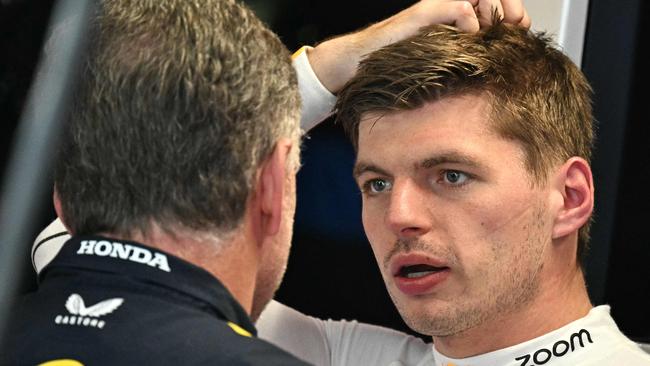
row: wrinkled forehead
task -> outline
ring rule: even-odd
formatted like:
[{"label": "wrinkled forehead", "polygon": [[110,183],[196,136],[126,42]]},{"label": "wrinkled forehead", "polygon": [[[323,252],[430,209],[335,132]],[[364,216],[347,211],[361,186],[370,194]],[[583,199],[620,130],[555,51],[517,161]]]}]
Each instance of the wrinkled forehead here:
[{"label": "wrinkled forehead", "polygon": [[422,162],[435,161],[452,161],[466,165],[479,165],[487,167],[501,165],[505,162],[515,163],[519,166],[524,167],[525,151],[519,142],[505,137],[498,133],[492,123],[489,100],[481,96],[466,95],[441,99],[411,110],[383,112],[368,112],[362,116],[358,129],[357,164],[365,164],[401,170],[410,167],[424,166]]},{"label": "wrinkled forehead", "polygon": [[[467,94],[450,96],[430,101],[411,109],[403,109],[375,110],[366,112],[361,115],[357,129],[357,144],[360,146],[380,137],[386,143],[399,138],[418,140],[421,136],[429,134],[432,138],[441,134],[455,132],[460,135],[468,134],[497,135],[494,127],[491,104],[492,98],[484,93],[479,94]],[[441,140],[431,139],[430,143],[439,143]]]}]

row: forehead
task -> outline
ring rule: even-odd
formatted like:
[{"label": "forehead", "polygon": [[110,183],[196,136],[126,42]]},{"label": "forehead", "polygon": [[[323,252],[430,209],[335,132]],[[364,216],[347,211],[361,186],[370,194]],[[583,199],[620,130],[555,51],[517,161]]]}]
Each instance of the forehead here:
[{"label": "forehead", "polygon": [[448,127],[459,128],[465,131],[486,132],[490,132],[489,124],[490,110],[487,97],[483,95],[470,95],[452,96],[429,102],[418,108],[410,110],[403,110],[384,112],[370,112],[362,115],[359,126],[359,145],[363,138],[373,138],[372,134],[381,133],[386,130],[418,130],[422,133],[434,130],[443,130]]},{"label": "forehead", "polygon": [[357,161],[362,162],[389,164],[393,161],[417,160],[426,159],[433,155],[445,153],[452,153],[470,157],[478,161],[506,159],[504,161],[523,158],[523,152],[518,143],[501,137],[493,128],[490,119],[491,110],[488,97],[484,95],[464,95],[443,98],[433,102],[425,103],[422,107],[412,110],[383,113],[372,113],[364,114],[359,125]]}]

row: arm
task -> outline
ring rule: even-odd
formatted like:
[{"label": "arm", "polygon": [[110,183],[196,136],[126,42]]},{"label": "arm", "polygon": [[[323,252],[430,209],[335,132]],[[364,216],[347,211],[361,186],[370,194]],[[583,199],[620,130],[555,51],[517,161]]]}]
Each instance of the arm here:
[{"label": "arm", "polygon": [[521,0],[422,0],[391,17],[368,27],[360,31],[333,38],[308,51],[309,61],[315,73],[326,88],[333,93],[337,92],[354,74],[360,60],[367,54],[377,49],[415,34],[423,27],[435,24],[445,24],[454,26],[466,32],[475,32],[491,23],[492,9],[496,9],[502,17],[505,22],[520,25],[526,27],[530,27],[530,20]]},{"label": "arm", "polygon": [[303,105],[301,125],[304,130],[308,131],[330,115],[336,100],[334,96],[354,74],[360,60],[367,54],[381,47],[416,34],[423,27],[434,24],[445,24],[455,26],[464,31],[475,32],[491,23],[492,10],[496,9],[505,22],[530,27],[531,22],[521,0],[423,0],[391,17],[359,31],[336,37],[321,43],[314,48],[304,47],[294,54],[294,66],[297,71]]},{"label": "arm", "polygon": [[298,83],[301,99],[301,128],[306,132],[310,130],[330,115],[336,101],[336,97],[322,84],[312,68],[307,54],[311,47],[303,47],[292,56],[293,62],[293,66],[297,73]]},{"label": "arm", "polygon": [[71,236],[59,218],[56,218],[53,222],[48,225],[37,237],[34,242],[31,250],[32,264],[37,274],[57,255],[63,245]]},{"label": "arm", "polygon": [[273,300],[263,312],[256,325],[258,329],[260,337],[304,360],[319,366],[368,365],[388,366],[397,361],[404,365],[418,365],[433,364],[431,346],[416,338],[387,328],[350,321],[321,320],[303,314]]}]

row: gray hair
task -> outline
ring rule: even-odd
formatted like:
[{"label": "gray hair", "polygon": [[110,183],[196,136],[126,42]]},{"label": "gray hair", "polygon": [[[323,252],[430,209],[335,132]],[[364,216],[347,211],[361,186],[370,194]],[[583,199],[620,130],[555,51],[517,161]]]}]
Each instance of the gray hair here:
[{"label": "gray hair", "polygon": [[165,228],[188,228],[193,230],[227,232],[237,227],[243,217],[247,200],[254,185],[255,173],[260,164],[273,150],[279,138],[288,137],[298,141],[299,98],[295,73],[291,66],[289,52],[276,36],[246,7],[231,0],[106,0],[94,21],[89,53],[84,67],[55,172],[55,181],[66,223],[76,235],[106,232],[128,235],[136,231],[146,233],[154,222]]}]

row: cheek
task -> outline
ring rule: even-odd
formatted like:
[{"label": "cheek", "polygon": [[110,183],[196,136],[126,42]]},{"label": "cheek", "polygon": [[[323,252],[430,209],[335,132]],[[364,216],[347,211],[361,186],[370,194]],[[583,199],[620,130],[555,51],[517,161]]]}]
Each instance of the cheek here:
[{"label": "cheek", "polygon": [[512,190],[504,194],[488,196],[484,195],[481,200],[474,201],[473,203],[466,206],[450,219],[457,223],[458,235],[463,236],[471,235],[477,238],[486,238],[494,236],[500,236],[505,233],[520,232],[524,230],[527,222],[526,218],[534,206],[536,199],[535,195],[527,194],[522,194],[516,195]]},{"label": "cheek", "polygon": [[531,233],[538,233],[538,219],[540,207],[536,206],[532,196],[529,201],[513,203],[505,206],[496,205],[492,206],[476,207],[473,213],[468,212],[464,219],[460,218],[462,223],[454,235],[459,257],[469,276],[480,279],[477,284],[511,272],[534,250],[530,239]]},{"label": "cheek", "polygon": [[372,241],[373,238],[378,235],[379,232],[382,228],[384,218],[381,212],[376,203],[372,201],[368,202],[367,198],[363,198],[362,203],[362,223],[367,237]]},{"label": "cheek", "polygon": [[381,269],[381,259],[388,250],[387,246],[392,245],[390,235],[383,226],[383,214],[381,214],[380,210],[373,209],[372,206],[368,206],[364,203],[362,211],[362,221],[363,227],[376,259]]}]

